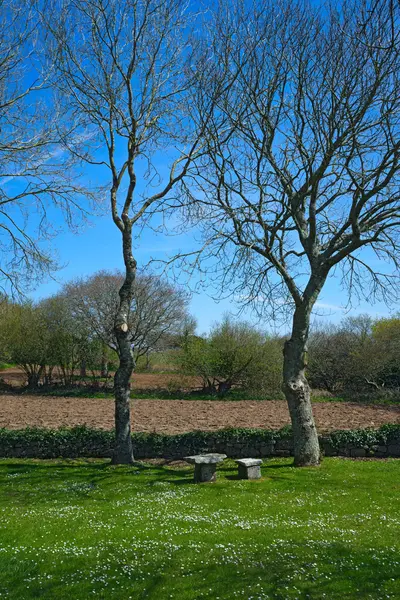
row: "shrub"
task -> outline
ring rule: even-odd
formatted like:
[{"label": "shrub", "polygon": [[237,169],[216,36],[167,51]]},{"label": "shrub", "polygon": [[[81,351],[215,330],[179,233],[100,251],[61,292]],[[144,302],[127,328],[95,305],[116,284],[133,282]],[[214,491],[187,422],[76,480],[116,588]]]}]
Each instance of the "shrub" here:
[{"label": "shrub", "polygon": [[181,358],[181,367],[186,373],[198,376],[202,379],[204,392],[223,396],[234,387],[239,387],[250,390],[279,389],[281,380],[282,360],[281,345],[279,341],[270,339],[254,327],[245,322],[233,322],[226,317],[222,323],[214,326],[207,338],[191,337],[184,343]]},{"label": "shrub", "polygon": [[[134,433],[132,437],[135,455],[140,458],[162,457],[171,458],[181,458],[186,455],[212,451],[225,453],[229,456],[247,455],[253,453],[259,456],[273,455],[273,446],[277,444],[277,449],[289,455],[292,443],[291,427],[284,427],[279,430],[246,429],[242,428],[213,431],[196,431],[174,435],[155,433]],[[113,454],[114,432],[80,426],[71,428],[62,428],[55,430],[39,428],[28,428],[21,430],[0,429],[0,456],[7,457],[52,458],[109,457]],[[377,446],[394,444],[400,447],[400,425],[388,424],[376,430],[368,429],[345,431],[337,431],[321,438],[322,448],[327,444],[337,451],[350,447],[369,449],[372,454]]]}]

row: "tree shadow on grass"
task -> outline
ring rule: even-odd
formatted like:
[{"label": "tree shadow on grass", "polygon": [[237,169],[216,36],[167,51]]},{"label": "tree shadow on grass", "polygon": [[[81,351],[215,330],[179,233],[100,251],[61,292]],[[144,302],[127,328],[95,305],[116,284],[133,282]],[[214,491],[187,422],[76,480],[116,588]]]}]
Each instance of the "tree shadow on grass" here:
[{"label": "tree shadow on grass", "polygon": [[179,592],[171,586],[166,595],[162,591],[170,580],[167,572],[145,590],[148,600],[158,600],[162,598],[218,598],[226,600],[236,597],[264,597],[261,592],[268,594],[269,598],[276,600],[286,600],[290,598],[313,600],[329,599],[334,600],[387,597],[400,598],[400,555],[393,556],[392,568],[387,565],[383,567],[379,560],[372,560],[369,551],[350,550],[345,544],[334,543],[324,549],[324,556],[319,560],[312,554],[312,560],[301,554],[301,548],[297,547],[294,552],[293,546],[289,544],[286,557],[282,554],[270,561],[263,556],[255,557],[249,547],[249,557],[236,564],[219,564],[217,559],[207,566],[199,565],[190,568],[190,579],[186,582],[181,581]]},{"label": "tree shadow on grass", "polygon": [[[187,552],[185,548],[166,564],[156,553],[150,561],[146,560],[145,572],[140,577],[131,579],[123,571],[117,548],[108,554],[108,563],[114,567],[108,571],[118,575],[118,582],[122,588],[112,582],[105,588],[100,589],[98,584],[88,581],[92,565],[89,557],[75,558],[63,568],[62,576],[55,569],[53,577],[48,580],[41,578],[40,588],[32,584],[29,593],[21,578],[21,573],[16,563],[14,575],[9,578],[8,586],[12,593],[9,597],[13,599],[22,598],[26,600],[36,597],[47,599],[73,597],[79,599],[87,598],[94,585],[96,590],[94,597],[123,600],[131,597],[136,599],[159,600],[175,599],[194,600],[201,598],[228,600],[235,598],[269,598],[273,600],[286,600],[293,598],[304,600],[348,600],[385,597],[398,598],[400,593],[399,579],[400,575],[399,556],[393,555],[392,566],[383,565],[377,560],[372,560],[368,551],[350,550],[346,545],[337,543],[323,548],[324,555],[315,559],[310,551],[302,552],[301,546],[289,544],[286,553],[272,554],[265,547],[265,553],[257,555],[249,543],[248,554],[233,562],[224,562],[223,554],[215,555],[204,564],[204,554],[187,563]],[[66,581],[75,584],[73,588],[65,586]],[[37,575],[42,568],[38,565],[35,569]],[[74,575],[79,571],[81,580]],[[104,573],[103,580],[108,578]]]},{"label": "tree shadow on grass", "polygon": [[286,469],[291,468],[295,469],[293,462],[292,463],[278,464],[264,464],[262,465],[262,469],[274,469],[272,470],[281,469]]},{"label": "tree shadow on grass", "polygon": [[[71,460],[15,463],[14,461],[0,463],[0,479],[2,495],[23,502],[33,503],[41,499],[59,498],[71,493],[76,499],[90,497],[91,493],[99,490],[104,494],[104,503],[116,484],[133,485],[136,479],[140,479],[140,484],[146,483],[146,489],[150,491],[154,487],[161,483],[172,483],[176,485],[192,483],[193,475],[190,469],[178,469],[155,464],[138,463],[128,466],[112,465],[109,461],[95,462],[69,459]],[[100,497],[96,499],[101,502]]]}]

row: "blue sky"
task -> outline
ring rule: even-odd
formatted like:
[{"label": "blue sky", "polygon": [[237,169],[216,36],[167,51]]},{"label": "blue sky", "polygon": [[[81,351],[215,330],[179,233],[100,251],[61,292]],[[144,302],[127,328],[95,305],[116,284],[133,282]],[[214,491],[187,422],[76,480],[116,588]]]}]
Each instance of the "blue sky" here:
[{"label": "blue sky", "polygon": [[[64,283],[72,279],[88,276],[100,270],[123,270],[120,233],[112,221],[106,200],[103,216],[91,216],[90,222],[77,234],[65,228],[51,243],[52,252],[56,253],[58,261],[63,267],[54,274],[54,279],[49,279],[37,287],[29,296],[33,299],[38,300],[56,293]],[[347,294],[341,289],[339,276],[333,274],[328,279],[315,307],[313,319],[314,323],[339,322],[343,317],[366,313],[377,318],[389,315],[399,310],[400,306],[394,305],[390,308],[381,302],[357,301],[356,297],[349,307]],[[143,229],[134,244],[134,255],[140,268],[144,268],[151,260],[166,259],[182,251],[188,251],[199,246],[193,241],[196,234],[195,229],[180,235],[169,235],[157,233],[151,229]],[[211,326],[228,313],[236,317],[240,310],[240,304],[232,297],[218,301],[211,298],[211,287],[208,294],[206,288],[200,292],[193,292],[190,307],[191,312],[198,322],[198,333],[207,333]],[[289,323],[266,321],[259,321],[255,315],[249,311],[244,311],[238,318],[256,323],[264,330],[274,333],[285,333],[289,331]],[[154,164],[160,174],[166,176],[167,172],[165,155],[156,157]],[[62,219],[60,213],[51,208],[50,216],[57,227],[62,227]],[[106,182],[109,173],[102,167],[96,173],[97,179]],[[369,264],[377,258],[367,250]],[[195,276],[190,283],[193,290],[197,280]],[[93,175],[93,168],[89,167],[88,171]],[[121,158],[124,153],[121,147]]]},{"label": "blue sky", "polygon": [[[92,216],[89,224],[78,234],[65,228],[52,242],[52,251],[56,251],[58,261],[63,267],[50,279],[40,285],[30,294],[31,298],[37,300],[56,293],[64,283],[72,279],[88,276],[100,270],[110,270],[123,269],[120,233],[112,221],[106,198],[103,216]],[[388,307],[380,302],[373,304],[366,301],[357,302],[354,297],[352,306],[348,307],[348,298],[345,292],[341,290],[339,276],[331,275],[324,288],[315,307],[313,320],[318,323],[331,322],[338,323],[344,316],[367,313],[374,317],[387,316],[399,310],[399,306]],[[199,246],[193,241],[196,234],[193,230],[179,236],[155,233],[152,229],[144,229],[135,243],[134,254],[140,268],[145,267],[151,259],[166,259],[182,251],[189,251]],[[198,322],[198,333],[205,333],[228,312],[236,317],[241,307],[233,297],[217,301],[209,295],[213,292],[205,290],[193,294],[189,309]],[[275,333],[286,333],[289,329],[289,323],[275,323],[271,321],[260,321],[249,311],[244,311],[238,318],[245,319],[258,324],[262,329]],[[168,165],[168,152],[154,156],[154,165],[161,177],[160,184],[169,176]],[[87,168],[86,177],[94,178],[99,183],[108,183],[109,172],[103,166]],[[56,226],[61,224],[61,216],[56,210],[51,209],[51,216]],[[146,183],[139,176],[137,195],[146,190]],[[122,162],[125,156],[123,144],[116,155]],[[369,264],[377,259],[367,250]],[[197,281],[195,277],[191,283],[193,289]],[[138,173],[144,167],[139,162]]]},{"label": "blue sky", "polygon": [[[53,240],[53,248],[57,251],[59,261],[64,267],[55,275],[55,279],[44,282],[31,294],[32,298],[39,299],[56,293],[64,282],[75,278],[88,276],[99,270],[123,269],[120,233],[112,222],[110,215],[106,215],[93,217],[91,223],[78,235],[66,230]],[[383,303],[355,302],[350,309],[346,309],[347,296],[340,288],[339,279],[332,275],[324,287],[314,311],[314,320],[338,322],[343,316],[367,313],[378,317],[387,315],[399,309],[396,305],[389,310]],[[193,231],[179,237],[159,235],[151,230],[146,230],[141,235],[140,242],[134,252],[140,268],[146,265],[151,258],[165,258],[176,253],[180,250],[190,248],[193,240]],[[239,308],[232,298],[216,302],[205,291],[194,293],[191,303],[191,312],[197,319],[199,333],[207,332],[212,324],[221,319],[224,314],[228,312],[235,314]],[[105,181],[109,173],[89,167],[86,176],[95,175],[97,183]],[[165,169],[167,150],[163,155],[155,158],[155,167],[162,176]],[[274,331],[274,322],[261,322],[263,329]],[[252,315],[244,313],[241,318],[253,319]],[[286,331],[287,327],[280,324],[279,331]],[[117,159],[124,160],[123,149]],[[54,219],[58,225],[59,214]]]},{"label": "blue sky", "polygon": [[[101,269],[113,270],[123,268],[120,244],[120,234],[108,215],[99,217],[93,217],[91,223],[79,235],[65,229],[53,242],[53,246],[57,251],[60,263],[65,266],[55,274],[55,280],[49,280],[40,285],[30,296],[36,300],[56,293],[64,282],[74,278],[87,276]],[[365,301],[360,303],[355,302],[352,308],[346,310],[347,297],[340,289],[338,277],[330,277],[325,286],[314,311],[314,320],[321,322],[331,321],[336,323],[345,316],[366,313],[379,317],[387,315],[399,309],[394,305],[391,310],[382,303],[371,304]],[[139,266],[144,265],[152,258],[165,258],[188,246],[193,236],[192,232],[186,236],[175,237],[157,234],[150,230],[143,232],[138,246],[135,251]],[[191,311],[198,321],[198,333],[207,332],[212,324],[221,319],[224,314],[229,312],[235,315],[240,307],[232,298],[216,302],[204,291],[200,293],[194,293],[191,302]],[[271,322],[260,322],[262,328],[274,332],[274,324]],[[240,317],[256,321],[255,317],[248,312]],[[285,331],[287,326],[279,324],[278,332]]]}]

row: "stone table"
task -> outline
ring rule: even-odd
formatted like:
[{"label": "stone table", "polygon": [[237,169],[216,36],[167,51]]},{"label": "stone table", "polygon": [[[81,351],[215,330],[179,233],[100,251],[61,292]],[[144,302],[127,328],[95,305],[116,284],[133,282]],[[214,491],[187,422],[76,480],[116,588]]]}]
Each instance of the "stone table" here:
[{"label": "stone table", "polygon": [[188,456],[183,459],[190,464],[195,464],[194,477],[195,483],[206,482],[214,482],[216,479],[216,465],[224,460],[227,456],[224,454],[209,453],[200,455]]},{"label": "stone table", "polygon": [[261,478],[261,469],[262,459],[244,458],[242,459],[236,459],[235,461],[238,465],[238,474],[240,479],[257,479]]}]

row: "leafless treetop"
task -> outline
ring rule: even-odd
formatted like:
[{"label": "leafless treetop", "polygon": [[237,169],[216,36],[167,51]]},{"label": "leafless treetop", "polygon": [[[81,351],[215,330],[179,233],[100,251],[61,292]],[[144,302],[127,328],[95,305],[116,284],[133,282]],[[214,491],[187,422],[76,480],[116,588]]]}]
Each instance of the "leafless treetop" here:
[{"label": "leafless treetop", "polygon": [[[191,221],[204,226],[202,251],[183,257],[185,263],[214,269],[214,279],[222,289],[228,285],[251,302],[280,310],[288,298],[297,305],[314,300],[329,273],[341,267],[343,284],[350,290],[392,298],[397,296],[398,285],[400,214],[400,57],[394,46],[375,43],[390,36],[390,20],[383,11],[378,12],[372,27],[360,27],[358,17],[365,1],[343,2],[339,10],[333,6],[321,8],[301,3],[260,1],[249,3],[220,4],[219,11],[209,23],[210,36],[197,63],[193,66],[197,79],[191,104],[193,117],[206,129],[207,154],[191,169],[192,181],[186,187],[186,214]],[[205,261],[199,262],[200,253]]]},{"label": "leafless treetop", "polygon": [[77,224],[73,217],[86,215],[89,207],[84,200],[91,196],[82,184],[75,161],[65,153],[62,140],[74,135],[73,127],[66,125],[61,111],[48,87],[52,64],[44,58],[43,31],[38,23],[38,14],[31,3],[11,0],[1,0],[0,5],[0,249],[0,286],[4,292],[25,293],[35,282],[56,267],[56,261],[51,254],[47,242],[59,229],[64,219],[68,225]]}]

